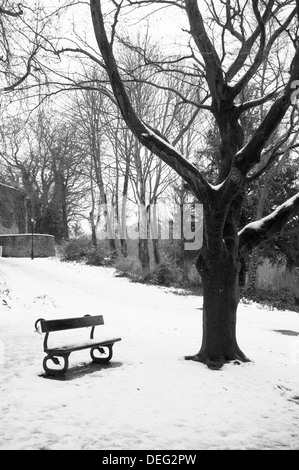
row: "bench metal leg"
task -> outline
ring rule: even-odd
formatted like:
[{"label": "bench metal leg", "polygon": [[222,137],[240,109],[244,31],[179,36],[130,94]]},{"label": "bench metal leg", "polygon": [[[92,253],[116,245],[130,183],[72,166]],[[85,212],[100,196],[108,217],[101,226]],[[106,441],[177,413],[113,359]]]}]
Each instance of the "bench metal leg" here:
[{"label": "bench metal leg", "polygon": [[[54,356],[48,355],[44,358],[43,363],[43,367],[46,373],[50,375],[58,375],[63,374],[68,370],[69,364],[69,356],[70,354],[66,355],[60,356]],[[62,367],[59,369],[55,369],[48,367],[48,361],[50,361],[56,365],[61,365],[60,359],[64,360],[63,361]]]},{"label": "bench metal leg", "polygon": [[[98,363],[104,363],[102,364],[108,363],[111,359],[113,355],[113,344],[110,344],[106,346],[99,346],[91,348],[90,353],[91,359],[92,357],[93,362]],[[96,351],[97,355],[94,355]],[[99,354],[101,355],[99,357],[98,353]]]}]

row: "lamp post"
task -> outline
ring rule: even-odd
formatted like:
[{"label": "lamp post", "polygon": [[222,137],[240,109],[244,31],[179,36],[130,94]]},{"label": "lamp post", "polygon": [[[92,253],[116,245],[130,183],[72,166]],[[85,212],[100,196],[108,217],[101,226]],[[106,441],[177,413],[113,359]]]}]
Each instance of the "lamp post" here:
[{"label": "lamp post", "polygon": [[32,241],[31,246],[31,259],[34,260],[34,226],[35,222],[34,218],[31,218],[31,222],[32,234],[31,232],[32,238],[31,236],[32,240],[30,241]]}]

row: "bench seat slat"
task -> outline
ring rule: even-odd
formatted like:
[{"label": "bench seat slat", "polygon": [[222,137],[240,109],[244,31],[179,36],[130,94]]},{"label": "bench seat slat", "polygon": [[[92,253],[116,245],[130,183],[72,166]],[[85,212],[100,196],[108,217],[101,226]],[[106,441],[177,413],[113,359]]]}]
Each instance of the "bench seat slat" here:
[{"label": "bench seat slat", "polygon": [[87,316],[79,318],[71,318],[52,320],[41,320],[41,328],[43,333],[53,332],[86,327],[91,327],[105,324],[104,323],[103,315],[98,315],[96,316]]},{"label": "bench seat slat", "polygon": [[113,339],[101,340],[95,340],[97,339],[86,341],[87,342],[75,343],[62,346],[58,346],[51,348],[46,348],[45,351],[48,354],[53,354],[51,355],[60,354],[67,354],[72,352],[90,348],[96,346],[103,346],[107,345],[112,344],[118,341],[121,341],[121,338],[111,338]]}]

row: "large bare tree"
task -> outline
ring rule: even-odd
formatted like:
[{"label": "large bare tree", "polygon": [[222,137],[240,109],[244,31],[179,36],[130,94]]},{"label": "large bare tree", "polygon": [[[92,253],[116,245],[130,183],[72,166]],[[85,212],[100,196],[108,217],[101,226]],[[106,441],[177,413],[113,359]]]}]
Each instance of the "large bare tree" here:
[{"label": "large bare tree", "polygon": [[[197,263],[197,268],[202,278],[204,295],[203,334],[201,348],[197,354],[188,358],[219,368],[225,362],[237,360],[244,362],[248,360],[238,345],[236,337],[236,316],[239,299],[239,282],[240,258],[245,252],[252,250],[264,241],[278,234],[299,209],[299,193],[284,203],[268,216],[243,228],[239,226],[241,212],[248,181],[258,177],[271,165],[275,165],[281,157],[278,144],[262,168],[256,169],[274,134],[281,135],[281,141],[285,144],[285,128],[279,133],[279,126],[290,111],[294,101],[296,82],[299,78],[299,54],[298,39],[299,1],[242,1],[226,0],[199,2],[195,0],[179,0],[106,2],[108,9],[103,12],[102,0],[91,0],[90,5],[95,35],[110,81],[112,90],[125,121],[139,142],[159,157],[181,176],[204,208],[204,237]],[[117,64],[116,53],[117,28],[123,17],[124,8],[128,9],[138,7],[142,8],[149,7],[151,15],[154,8],[170,7],[187,17],[189,38],[186,44],[190,55],[155,64],[161,73],[171,73],[172,68],[181,69],[182,79],[189,73],[195,88],[197,75],[199,88],[204,78],[209,97],[203,104],[202,94],[198,92],[198,101],[193,96],[191,104],[196,108],[212,114],[220,135],[220,144],[217,150],[218,181],[210,181],[156,130],[151,129],[135,110],[126,89],[126,71]],[[258,76],[263,65],[279,41],[284,46],[273,65],[279,68],[282,55],[290,57],[288,70],[282,72],[267,94],[250,101],[244,101],[243,92]],[[267,112],[261,120],[257,120],[255,133],[247,140],[241,122],[249,111],[258,106],[267,106]],[[144,51],[144,67],[147,63],[146,51]],[[266,72],[271,76],[273,64]]]}]

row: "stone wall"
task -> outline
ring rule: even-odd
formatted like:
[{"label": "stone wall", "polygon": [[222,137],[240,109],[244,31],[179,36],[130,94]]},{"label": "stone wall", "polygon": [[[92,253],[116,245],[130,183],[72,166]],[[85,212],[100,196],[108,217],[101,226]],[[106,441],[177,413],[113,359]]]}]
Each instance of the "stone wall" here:
[{"label": "stone wall", "polygon": [[[0,235],[0,245],[2,248],[2,256],[7,257],[24,258],[31,257],[32,251],[32,234],[23,234],[21,235]],[[54,237],[50,235],[34,234],[33,237],[33,249],[34,257],[39,258],[50,257],[55,256],[55,241]]]},{"label": "stone wall", "polygon": [[10,186],[0,184],[0,234],[8,234],[27,233],[27,213],[25,205],[26,205],[26,198],[25,194]]}]

